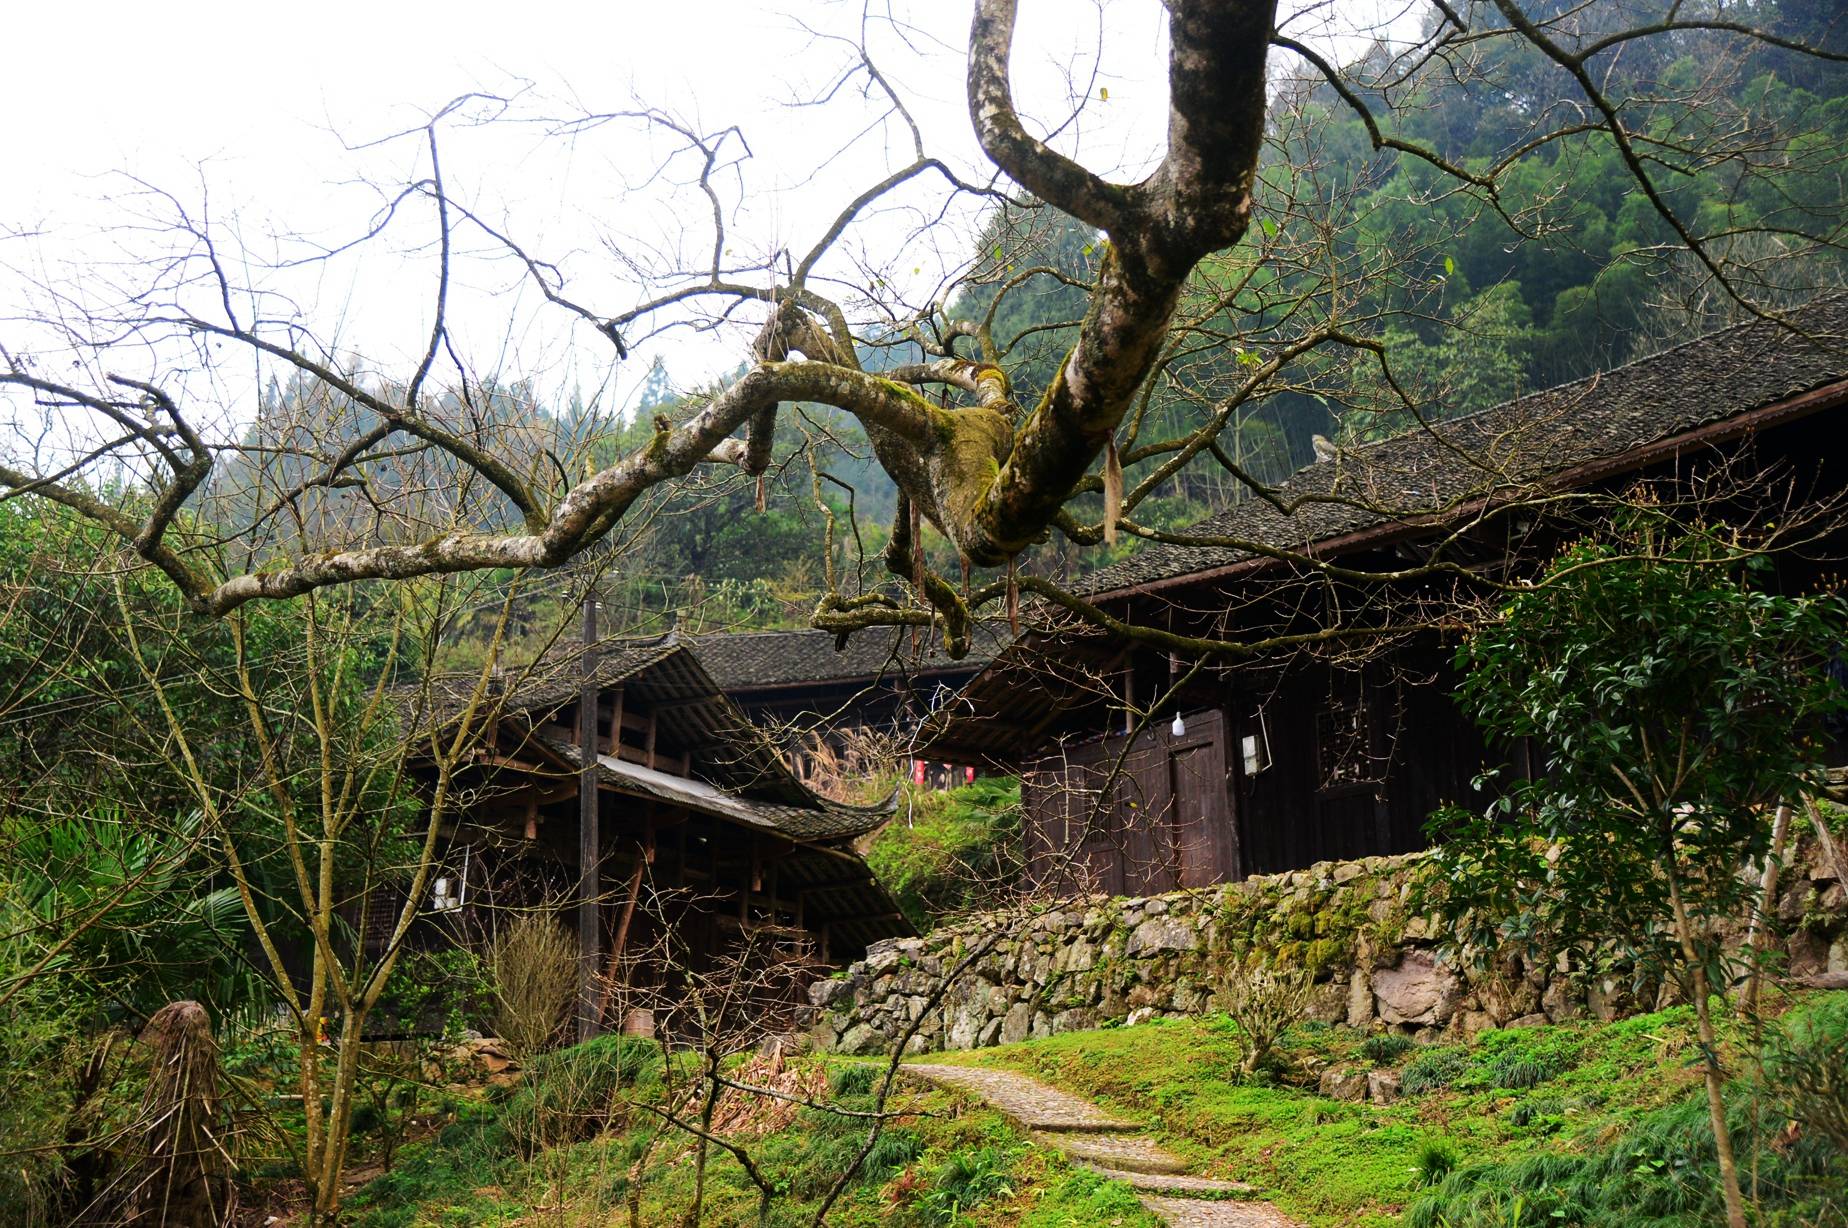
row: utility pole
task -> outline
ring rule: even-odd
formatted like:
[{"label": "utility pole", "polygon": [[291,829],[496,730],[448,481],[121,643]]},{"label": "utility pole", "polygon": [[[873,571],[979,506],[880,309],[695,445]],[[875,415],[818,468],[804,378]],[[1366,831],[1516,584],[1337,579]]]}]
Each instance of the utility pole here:
[{"label": "utility pole", "polygon": [[578,738],[580,756],[578,925],[579,951],[577,1035],[580,1042],[590,1039],[600,1031],[599,1001],[594,982],[601,965],[600,884],[600,825],[598,789],[598,713],[600,697],[597,682],[597,602],[594,590],[585,593],[582,609],[582,650]]}]

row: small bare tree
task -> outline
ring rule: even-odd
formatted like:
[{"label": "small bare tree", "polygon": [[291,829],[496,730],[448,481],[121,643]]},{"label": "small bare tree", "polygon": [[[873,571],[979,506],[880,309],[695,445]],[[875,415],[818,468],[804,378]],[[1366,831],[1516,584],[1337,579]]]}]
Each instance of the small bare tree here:
[{"label": "small bare tree", "polygon": [[559,1038],[576,983],[578,954],[575,939],[548,910],[521,913],[501,927],[489,946],[488,959],[499,1036],[523,1057],[551,1046]]},{"label": "small bare tree", "polygon": [[1250,1076],[1289,1028],[1303,1019],[1315,986],[1312,970],[1301,968],[1281,968],[1247,957],[1230,963],[1222,978],[1219,997],[1226,1012],[1238,1029],[1240,1052],[1239,1073]]}]

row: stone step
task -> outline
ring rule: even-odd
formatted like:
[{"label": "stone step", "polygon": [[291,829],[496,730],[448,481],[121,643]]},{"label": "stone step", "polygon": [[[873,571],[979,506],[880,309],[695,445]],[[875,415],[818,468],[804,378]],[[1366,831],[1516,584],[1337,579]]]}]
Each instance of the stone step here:
[{"label": "stone step", "polygon": [[1221,1180],[1182,1174],[1140,1172],[1109,1167],[1102,1164],[1086,1163],[1086,1167],[1109,1179],[1123,1182],[1141,1193],[1166,1194],[1187,1198],[1238,1197],[1255,1192],[1255,1187],[1243,1182]]},{"label": "stone step", "polygon": [[1142,1194],[1139,1201],[1172,1228],[1304,1228],[1299,1222],[1289,1218],[1268,1203],[1221,1200]]},{"label": "stone step", "polygon": [[1067,1133],[1052,1135],[1035,1132],[1035,1142],[1058,1149],[1079,1162],[1143,1175],[1178,1175],[1186,1173],[1187,1165],[1183,1160],[1145,1138],[1124,1136],[1120,1134],[1100,1135],[1084,1133]]},{"label": "stone step", "polygon": [[1097,1134],[1137,1133],[1142,1125],[1116,1116],[1083,1099],[1008,1072],[971,1067],[924,1063],[906,1063],[899,1069],[908,1075],[973,1093],[1028,1131],[1056,1134],[1076,1133]]}]

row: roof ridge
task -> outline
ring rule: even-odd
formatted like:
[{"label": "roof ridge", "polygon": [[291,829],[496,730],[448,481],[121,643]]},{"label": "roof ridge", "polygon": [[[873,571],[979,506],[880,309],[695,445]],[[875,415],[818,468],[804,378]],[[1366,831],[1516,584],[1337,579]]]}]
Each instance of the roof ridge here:
[{"label": "roof ridge", "polygon": [[[1529,400],[1566,394],[1568,390],[1583,386],[1594,387],[1606,378],[1664,358],[1690,348],[1710,345],[1731,334],[1758,329],[1782,328],[1779,322],[1754,318],[1711,330],[1677,343],[1636,356],[1614,366],[1600,368],[1584,376],[1533,389],[1476,410],[1450,416],[1422,416],[1416,423],[1393,435],[1357,444],[1339,446],[1346,456],[1354,456],[1399,443],[1408,437],[1433,429],[1438,425],[1453,427],[1464,425],[1507,410]],[[1848,289],[1821,295],[1803,307],[1812,308],[1848,301]],[[1293,470],[1275,489],[1283,490],[1300,474],[1316,470],[1324,462],[1312,461]],[[1201,524],[1234,509],[1228,508],[1194,523]]]}]

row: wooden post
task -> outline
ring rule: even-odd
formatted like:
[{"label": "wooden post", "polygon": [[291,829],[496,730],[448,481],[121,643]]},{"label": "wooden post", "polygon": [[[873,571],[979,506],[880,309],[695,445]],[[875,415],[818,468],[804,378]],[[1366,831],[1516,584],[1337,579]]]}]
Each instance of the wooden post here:
[{"label": "wooden post", "polygon": [[648,714],[645,735],[645,766],[651,770],[656,768],[657,719],[655,712],[651,709]]},{"label": "wooden post", "polygon": [[578,1008],[577,1037],[582,1043],[599,1033],[600,1013],[595,981],[600,970],[601,938],[599,911],[600,879],[600,846],[598,782],[598,734],[599,692],[596,681],[597,603],[593,592],[583,602],[581,674],[578,740],[581,767],[579,779],[579,869],[577,922],[579,945]]}]

